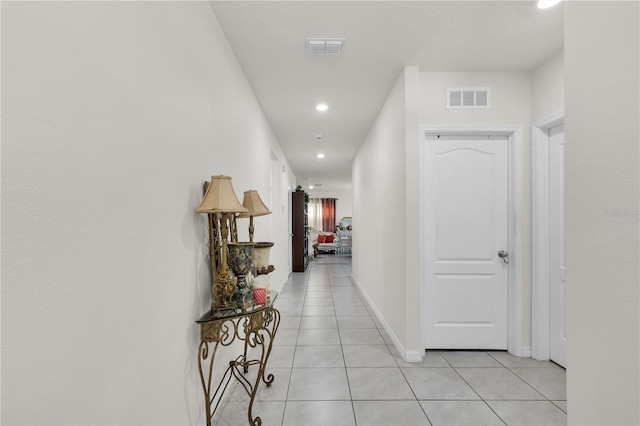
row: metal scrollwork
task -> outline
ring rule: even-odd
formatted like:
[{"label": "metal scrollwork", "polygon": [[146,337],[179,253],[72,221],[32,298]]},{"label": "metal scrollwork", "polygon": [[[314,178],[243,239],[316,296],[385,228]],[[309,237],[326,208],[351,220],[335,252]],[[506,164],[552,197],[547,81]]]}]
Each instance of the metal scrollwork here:
[{"label": "metal scrollwork", "polygon": [[[272,309],[264,312],[264,330],[268,337],[269,344],[266,350],[266,353],[263,353],[263,362],[265,367],[271,354],[272,346],[271,342],[275,339],[275,335],[278,329],[280,320],[280,315],[279,311],[275,309]],[[268,387],[270,387],[274,380],[273,374],[268,374],[265,378],[265,370],[263,367],[260,377],[266,385]]]},{"label": "metal scrollwork", "polygon": [[[272,306],[255,312],[244,314],[238,314],[229,318],[206,320],[200,322],[201,332],[201,341],[198,353],[198,366],[206,403],[207,426],[210,426],[218,406],[212,407],[214,401],[219,400],[222,394],[226,390],[229,376],[234,376],[250,397],[247,415],[249,424],[255,426],[261,426],[262,422],[260,417],[253,417],[252,412],[254,400],[261,381],[270,387],[274,380],[273,374],[266,375],[266,367],[272,348],[273,341],[280,322],[280,313]],[[234,360],[230,361],[216,390],[212,393],[213,366],[217,349],[220,345],[229,347],[236,339],[244,341],[244,353]],[[257,366],[258,370],[255,382],[251,382],[245,375],[251,366]],[[208,369],[203,365],[208,362]]]}]

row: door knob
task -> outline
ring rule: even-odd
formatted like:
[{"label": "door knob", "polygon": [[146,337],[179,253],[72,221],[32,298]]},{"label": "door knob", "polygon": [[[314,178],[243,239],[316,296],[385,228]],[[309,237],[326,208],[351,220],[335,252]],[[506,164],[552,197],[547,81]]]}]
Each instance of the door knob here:
[{"label": "door knob", "polygon": [[509,256],[508,252],[502,250],[498,252],[498,256],[503,260],[505,264],[508,264],[508,256]]}]

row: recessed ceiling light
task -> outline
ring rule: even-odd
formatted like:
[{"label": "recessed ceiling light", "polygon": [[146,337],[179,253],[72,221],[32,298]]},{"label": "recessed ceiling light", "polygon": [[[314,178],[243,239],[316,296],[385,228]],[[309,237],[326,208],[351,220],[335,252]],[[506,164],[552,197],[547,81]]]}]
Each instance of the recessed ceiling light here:
[{"label": "recessed ceiling light", "polygon": [[315,187],[312,185],[311,185],[307,188],[312,189]]},{"label": "recessed ceiling light", "polygon": [[321,159],[325,157],[325,154],[321,153],[318,153],[317,156],[317,158]]},{"label": "recessed ceiling light", "polygon": [[562,0],[539,0],[537,6],[538,8],[543,9],[549,8],[554,6],[560,2]]},{"label": "recessed ceiling light", "polygon": [[326,104],[319,104],[317,105],[316,106],[316,110],[323,112],[328,110],[328,105]]}]

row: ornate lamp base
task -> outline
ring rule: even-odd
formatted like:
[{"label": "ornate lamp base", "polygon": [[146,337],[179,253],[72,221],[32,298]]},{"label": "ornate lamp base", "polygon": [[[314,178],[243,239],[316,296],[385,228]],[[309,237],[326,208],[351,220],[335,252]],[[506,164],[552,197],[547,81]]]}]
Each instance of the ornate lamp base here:
[{"label": "ornate lamp base", "polygon": [[236,288],[234,292],[233,299],[242,311],[252,308],[255,304],[251,289],[246,280],[246,275],[250,272],[253,259],[253,252],[255,243],[239,242],[233,242],[228,244],[229,252],[228,263],[231,270],[237,278]]},{"label": "ornate lamp base", "polygon": [[241,311],[245,311],[254,307],[255,303],[252,290],[246,282],[246,277],[243,275],[237,277],[237,284],[233,298],[238,307]]},{"label": "ornate lamp base", "polygon": [[212,289],[215,300],[212,304],[212,310],[218,312],[231,313],[235,313],[238,304],[233,300],[234,292],[233,280],[229,276],[228,271],[222,271],[217,277]]}]

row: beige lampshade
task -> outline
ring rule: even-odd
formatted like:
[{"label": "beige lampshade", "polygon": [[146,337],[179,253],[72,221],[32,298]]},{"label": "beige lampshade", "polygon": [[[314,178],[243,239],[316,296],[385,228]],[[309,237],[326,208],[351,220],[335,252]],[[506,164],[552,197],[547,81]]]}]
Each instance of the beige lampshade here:
[{"label": "beige lampshade", "polygon": [[232,184],[230,176],[221,176],[212,176],[211,180],[204,197],[200,205],[195,211],[199,213],[238,213],[247,212],[247,209],[242,206],[235,194]]},{"label": "beige lampshade", "polygon": [[256,217],[257,216],[267,215],[272,213],[266,206],[261,199],[257,191],[255,190],[244,191],[243,206],[247,209],[247,213],[242,213],[237,216],[240,218],[244,218],[252,216]]}]

